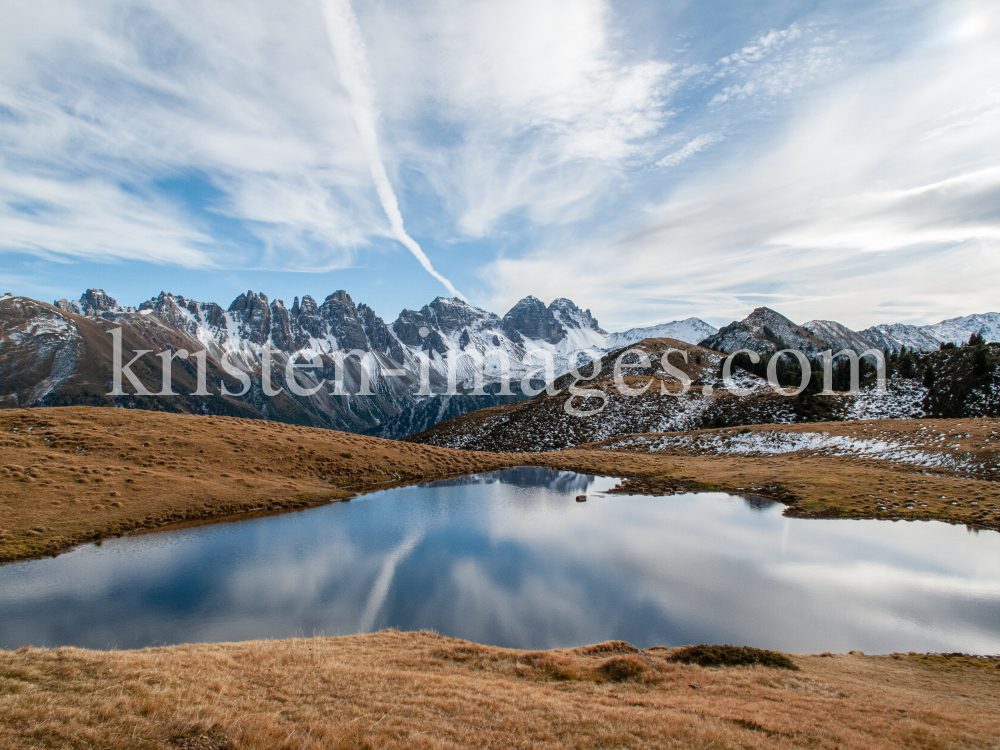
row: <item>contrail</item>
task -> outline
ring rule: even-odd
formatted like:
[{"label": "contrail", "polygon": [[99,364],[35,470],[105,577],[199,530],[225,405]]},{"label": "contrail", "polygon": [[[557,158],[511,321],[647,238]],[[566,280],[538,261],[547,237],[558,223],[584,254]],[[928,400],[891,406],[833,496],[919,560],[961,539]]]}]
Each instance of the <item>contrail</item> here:
[{"label": "contrail", "polygon": [[360,137],[381,204],[388,219],[394,236],[414,255],[426,271],[439,281],[454,295],[466,299],[449,280],[435,270],[430,260],[416,241],[411,238],[405,230],[397,199],[388,177],[379,151],[373,89],[364,43],[356,17],[349,0],[323,0],[323,11],[333,51],[338,63],[341,82],[349,95],[352,116]]},{"label": "contrail", "polygon": [[384,603],[397,568],[422,539],[424,534],[423,530],[418,528],[386,556],[384,560],[378,576],[371,590],[360,620],[359,632],[366,633],[371,631],[376,618]]}]

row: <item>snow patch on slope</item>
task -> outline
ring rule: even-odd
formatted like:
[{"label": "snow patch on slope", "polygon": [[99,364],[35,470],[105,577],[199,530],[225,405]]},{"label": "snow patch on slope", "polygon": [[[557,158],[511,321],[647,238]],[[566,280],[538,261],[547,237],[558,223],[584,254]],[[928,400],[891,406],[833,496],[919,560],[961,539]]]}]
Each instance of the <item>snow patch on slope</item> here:
[{"label": "snow patch on slope", "polygon": [[652,326],[632,328],[626,331],[609,334],[604,344],[604,349],[609,351],[631,345],[648,338],[670,338],[694,345],[717,333],[718,329],[698,318],[692,317],[683,320],[679,320]]},{"label": "snow patch on slope", "polygon": [[948,451],[926,450],[931,445],[898,439],[881,439],[831,435],[825,432],[785,432],[762,430],[740,434],[714,433],[696,435],[632,436],[602,447],[606,449],[632,449],[650,453],[686,451],[722,456],[769,456],[803,452],[815,455],[862,458],[888,461],[925,468],[968,471],[979,467],[979,462],[969,453],[961,450],[956,444],[947,446]]}]

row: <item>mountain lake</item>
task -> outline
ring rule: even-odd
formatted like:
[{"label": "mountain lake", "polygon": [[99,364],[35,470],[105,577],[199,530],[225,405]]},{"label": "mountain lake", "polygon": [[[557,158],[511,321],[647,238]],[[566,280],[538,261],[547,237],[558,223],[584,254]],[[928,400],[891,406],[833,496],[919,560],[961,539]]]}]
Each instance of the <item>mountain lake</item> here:
[{"label": "mountain lake", "polygon": [[623,639],[641,647],[703,643],[749,645],[796,653],[862,651],[1000,652],[1000,534],[937,522],[793,519],[782,516],[783,506],[759,498],[710,493],[656,497],[606,494],[620,480],[538,468],[522,468],[377,492],[342,503],[282,514],[110,539],[51,558],[0,566],[0,648],[65,645],[121,649],[180,643],[349,634],[383,629],[428,630],[485,644],[541,650]]}]

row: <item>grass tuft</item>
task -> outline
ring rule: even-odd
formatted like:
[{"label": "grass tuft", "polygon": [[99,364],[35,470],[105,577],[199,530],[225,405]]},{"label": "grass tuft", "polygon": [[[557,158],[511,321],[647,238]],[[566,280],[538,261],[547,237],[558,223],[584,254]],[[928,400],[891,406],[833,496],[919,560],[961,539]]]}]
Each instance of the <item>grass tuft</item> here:
[{"label": "grass tuft", "polygon": [[631,655],[613,657],[602,663],[598,669],[599,674],[606,680],[616,682],[623,682],[648,672],[650,668],[640,656]]},{"label": "grass tuft", "polygon": [[668,661],[686,664],[693,664],[706,667],[760,666],[777,669],[799,671],[799,667],[790,659],[779,652],[744,646],[736,647],[729,645],[696,645],[678,649],[668,657]]}]

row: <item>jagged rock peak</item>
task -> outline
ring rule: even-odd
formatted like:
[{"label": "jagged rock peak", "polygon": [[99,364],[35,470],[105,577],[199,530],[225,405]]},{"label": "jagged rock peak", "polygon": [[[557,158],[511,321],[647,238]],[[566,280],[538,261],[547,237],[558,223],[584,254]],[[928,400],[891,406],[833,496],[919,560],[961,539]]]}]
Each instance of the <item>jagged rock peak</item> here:
[{"label": "jagged rock peak", "polygon": [[556,343],[567,335],[565,330],[554,314],[555,309],[552,305],[547,307],[541,300],[533,296],[528,296],[516,303],[503,317],[503,328],[508,337],[515,341],[521,341],[523,337],[542,339],[551,343]]},{"label": "jagged rock peak", "polygon": [[494,321],[499,325],[500,319],[495,314],[473,306],[458,298],[447,298],[438,296],[428,305],[421,309],[422,313],[430,312],[435,322],[440,329],[447,334],[476,325],[482,321]]},{"label": "jagged rock peak", "polygon": [[558,298],[551,303],[548,308],[564,327],[571,328],[586,328],[601,333],[607,333],[599,327],[597,319],[592,316],[590,309],[582,310],[568,298]]},{"label": "jagged rock peak", "polygon": [[252,311],[255,307],[260,306],[268,307],[269,303],[268,296],[262,293],[256,295],[252,290],[248,290],[245,294],[240,294],[229,306],[228,311],[233,312],[247,312]]},{"label": "jagged rock peak", "polygon": [[355,350],[362,350],[366,351],[370,349],[365,331],[358,314],[358,309],[349,294],[343,290],[339,290],[327,296],[319,309],[322,318],[329,323],[330,329],[335,336],[340,347],[346,351]]},{"label": "jagged rock peak", "polygon": [[298,303],[298,310],[295,314],[301,316],[314,317],[319,316],[319,307],[313,298],[308,295],[303,295],[300,303]]},{"label": "jagged rock peak", "polygon": [[53,305],[58,308],[67,312],[89,316],[113,318],[117,315],[131,310],[134,308],[126,308],[122,306],[102,289],[89,288],[85,292],[78,301],[69,301],[65,299],[54,300]]},{"label": "jagged rock peak", "polygon": [[[486,327],[500,327],[501,323],[499,316],[473,306],[458,298],[447,298],[439,296],[418,311],[404,309],[391,327],[399,340],[408,345],[443,352],[445,348],[441,335],[447,336],[470,328],[476,330]],[[421,329],[426,329],[425,334],[420,336]]]},{"label": "jagged rock peak", "polygon": [[263,293],[255,294],[251,289],[245,294],[239,295],[227,309],[242,322],[241,333],[249,342],[260,345],[269,339],[272,315],[267,296]]},{"label": "jagged rock peak", "polygon": [[118,302],[107,294],[101,289],[87,289],[80,299],[80,303],[86,309],[90,308],[91,314],[98,312],[112,311],[119,308]]},{"label": "jagged rock peak", "polygon": [[324,306],[332,301],[352,309],[355,308],[355,304],[349,294],[344,290],[338,290],[327,296],[324,302]]},{"label": "jagged rock peak", "polygon": [[375,314],[373,309],[362,303],[357,307],[357,313],[368,341],[372,350],[387,354],[398,362],[402,362],[404,356],[402,348],[397,340],[393,337],[389,328],[381,318]]},{"label": "jagged rock peak", "polygon": [[339,290],[326,297],[323,303],[319,308],[320,312],[325,319],[335,322],[350,320],[357,320],[357,307],[348,293],[343,290]]}]

